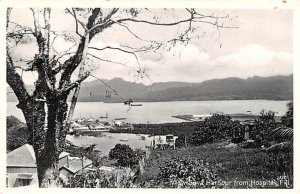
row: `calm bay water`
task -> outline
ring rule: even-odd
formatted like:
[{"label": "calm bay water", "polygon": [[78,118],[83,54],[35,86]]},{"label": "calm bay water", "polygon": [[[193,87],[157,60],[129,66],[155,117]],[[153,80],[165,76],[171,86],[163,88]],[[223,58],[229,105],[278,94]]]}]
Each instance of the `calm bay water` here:
[{"label": "calm bay water", "polygon": [[[89,117],[99,118],[97,117],[108,115],[108,119],[102,119],[107,121],[111,121],[116,118],[126,118],[126,121],[132,123],[154,123],[177,122],[184,121],[179,119],[170,117],[174,115],[193,114],[207,114],[219,112],[223,112],[227,114],[238,113],[245,113],[250,110],[254,114],[258,114],[262,109],[271,110],[277,113],[277,115],[284,115],[287,110],[286,103],[287,105],[288,101],[253,100],[231,100],[229,101],[183,101],[161,102],[143,102],[141,106],[135,106],[130,108],[122,103],[85,102],[78,102],[75,109],[74,118]],[[7,115],[14,115],[24,121],[24,118],[21,111],[16,106],[17,102],[7,102]]]},{"label": "calm bay water", "polygon": [[[262,109],[271,110],[277,113],[277,115],[284,115],[287,110],[287,105],[288,101],[251,100],[242,100],[240,101],[193,101],[159,102],[146,102],[142,103],[142,106],[137,106],[129,108],[121,103],[84,102],[78,102],[74,114],[74,118],[89,117],[99,118],[97,117],[108,115],[108,119],[102,119],[105,121],[111,121],[116,118],[126,118],[126,122],[137,123],[155,123],[178,122],[182,122],[183,120],[172,118],[171,115],[196,114],[207,114],[219,112],[223,112],[228,114],[239,113],[245,113],[250,110],[254,114],[258,114]],[[152,138],[145,135],[146,139],[145,140],[141,140],[139,135],[133,134],[122,134],[105,133],[103,137],[95,137],[83,136],[77,137],[68,135],[67,139],[77,146],[86,146],[96,144],[96,149],[101,151],[105,155],[118,143],[130,145],[129,146],[134,149],[141,149],[146,150],[146,146],[149,146]],[[24,118],[21,111],[16,106],[17,102],[7,102],[7,115],[13,115],[24,121]],[[122,139],[126,139],[129,141],[119,141]]]},{"label": "calm bay water", "polygon": [[[108,155],[109,152],[117,143],[129,145],[132,149],[138,149],[147,150],[146,146],[150,146],[151,142],[153,139],[147,135],[143,135],[145,138],[145,140],[141,140],[141,134],[137,135],[136,134],[116,133],[103,133],[104,136],[101,137],[83,136],[76,137],[76,136],[67,135],[67,140],[71,141],[74,145],[81,146],[88,146],[93,144],[97,144],[96,145],[95,149],[101,151],[103,155]],[[126,139],[129,141],[119,141],[122,139]]]}]

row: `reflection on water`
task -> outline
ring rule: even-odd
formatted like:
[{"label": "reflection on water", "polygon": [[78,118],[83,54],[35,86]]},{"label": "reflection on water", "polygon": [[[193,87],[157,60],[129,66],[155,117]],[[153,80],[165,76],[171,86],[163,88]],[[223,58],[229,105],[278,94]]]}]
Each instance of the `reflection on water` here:
[{"label": "reflection on water", "polygon": [[[132,149],[138,149],[147,150],[146,146],[149,147],[152,140],[152,138],[147,135],[138,134],[114,133],[109,133],[107,132],[102,134],[104,135],[100,137],[86,136],[81,136],[77,137],[75,136],[67,135],[67,140],[71,141],[74,145],[83,146],[88,146],[93,144],[97,144],[96,145],[95,149],[101,151],[104,155],[108,155],[109,152],[117,143],[129,145]],[[144,136],[145,138],[146,139],[142,140],[141,136]]]},{"label": "reflection on water", "polygon": [[[182,122],[183,120],[170,117],[176,115],[181,115],[188,114],[186,115],[199,114],[209,114],[219,112],[223,112],[228,114],[239,113],[246,113],[249,111],[253,114],[259,114],[262,109],[267,110],[271,110],[277,113],[277,115],[284,115],[287,110],[287,105],[288,101],[253,100],[229,100],[227,101],[187,101],[165,102],[143,102],[141,106],[132,107],[128,111],[128,106],[124,106],[123,103],[113,103],[91,102],[78,102],[75,109],[74,118],[87,117],[85,118],[92,117],[97,118],[108,115],[107,119],[102,118],[103,121],[107,121],[109,122],[117,118],[126,118],[125,122],[136,123],[155,123],[178,122]],[[142,140],[140,136],[133,134],[128,134],[104,133],[104,137],[90,137],[86,136],[76,137],[67,135],[67,139],[74,143],[75,145],[84,146],[96,144],[96,149],[102,151],[105,156],[117,143],[126,144],[134,149],[138,148],[142,149],[146,149],[146,146],[150,146],[151,137],[146,136],[145,140]],[[24,121],[24,118],[20,109],[16,108],[17,102],[7,102],[7,115],[13,115]],[[119,141],[122,139],[127,141]]]},{"label": "reflection on water", "polygon": [[[279,116],[284,114],[287,110],[287,105],[288,101],[253,100],[229,100],[227,101],[193,101],[159,102],[142,102],[143,106],[135,106],[128,110],[128,106],[123,105],[123,103],[113,103],[91,102],[77,102],[73,118],[88,117],[92,117],[97,118],[108,115],[108,119],[102,119],[107,121],[111,121],[116,118],[126,118],[126,122],[137,123],[154,123],[177,122],[182,122],[182,120],[170,117],[175,115],[192,114],[208,114],[218,112],[223,112],[228,114],[239,113],[246,113],[250,110],[252,114],[258,114],[262,109],[271,110],[278,113]],[[16,102],[7,102],[7,115],[13,115],[24,121],[24,118],[20,109],[16,108]]]}]

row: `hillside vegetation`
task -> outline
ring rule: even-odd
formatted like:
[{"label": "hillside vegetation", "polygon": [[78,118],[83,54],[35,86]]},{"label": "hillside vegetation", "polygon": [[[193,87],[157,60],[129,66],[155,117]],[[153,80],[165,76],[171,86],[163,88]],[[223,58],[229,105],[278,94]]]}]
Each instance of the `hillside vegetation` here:
[{"label": "hillside vegetation", "polygon": [[[293,94],[293,75],[283,76],[259,77],[257,76],[246,79],[236,78],[234,77],[230,78],[209,80],[199,83],[175,82],[162,82],[154,83],[149,86],[139,83],[134,83],[126,81],[121,78],[115,78],[111,80],[102,80],[117,92],[119,96],[118,96],[109,88],[104,84],[97,80],[89,82],[84,82],[82,85],[79,97],[79,101],[90,102],[96,101],[107,102],[123,102],[120,96],[121,96],[125,99],[131,99],[134,101],[149,102],[164,101],[179,101],[202,100],[251,100],[255,99],[278,100],[292,100]],[[15,101],[16,99],[13,93],[8,93],[7,97],[8,101]]]}]

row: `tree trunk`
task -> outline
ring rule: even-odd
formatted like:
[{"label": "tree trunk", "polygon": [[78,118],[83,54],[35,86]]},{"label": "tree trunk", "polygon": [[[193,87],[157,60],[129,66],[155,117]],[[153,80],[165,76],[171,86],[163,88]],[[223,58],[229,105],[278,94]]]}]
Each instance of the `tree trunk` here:
[{"label": "tree trunk", "polygon": [[[36,98],[33,97],[30,101],[27,102],[26,106],[19,105],[23,112],[25,117],[27,126],[29,130],[32,134],[32,140],[36,158],[38,175],[39,185],[41,187],[49,187],[58,183],[58,177],[59,173],[57,167],[58,161],[58,157],[61,152],[64,148],[65,144],[66,132],[63,125],[66,118],[67,110],[68,108],[66,100],[67,100],[67,95],[62,95],[55,91],[47,95],[47,101],[36,101]],[[48,108],[47,117],[47,122],[46,119],[46,112],[45,107],[46,103]],[[47,128],[45,125],[46,122]]]}]

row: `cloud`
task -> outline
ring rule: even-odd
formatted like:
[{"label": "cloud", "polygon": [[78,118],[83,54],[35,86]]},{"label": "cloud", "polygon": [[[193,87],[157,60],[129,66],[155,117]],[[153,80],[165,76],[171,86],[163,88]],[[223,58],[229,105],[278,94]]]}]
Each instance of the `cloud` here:
[{"label": "cloud", "polygon": [[[201,62],[209,60],[210,57],[208,53],[202,52],[197,48],[197,46],[190,44],[186,46],[180,46],[181,53],[181,57],[180,57],[183,62],[188,63]],[[183,64],[182,62],[181,64]]]},{"label": "cloud", "polygon": [[[236,9],[223,11],[231,16],[237,15],[241,24],[238,29],[222,29],[221,34],[222,49],[211,35],[214,31],[214,28],[210,29],[207,25],[199,24],[199,31],[194,33],[201,33],[205,32],[207,35],[197,40],[192,39],[189,45],[184,45],[178,44],[169,51],[161,51],[163,55],[162,59],[158,61],[160,54],[137,54],[142,68],[145,68],[153,81],[179,81],[198,82],[209,79],[229,77],[232,76],[245,78],[256,75],[261,76],[266,76],[292,73],[292,11],[288,10],[241,10]],[[134,56],[117,51],[109,50],[111,51],[88,51],[99,57],[104,59],[123,63],[124,65],[113,63],[109,63],[90,58],[90,65],[97,69],[93,73],[100,76],[98,77],[109,79],[116,77],[122,77],[127,80],[135,80],[135,76],[139,67]],[[135,47],[143,46],[146,43],[135,38],[129,33],[127,29],[119,25],[115,25],[94,38],[90,46],[102,47],[108,44],[117,47],[124,45]],[[166,27],[154,26],[137,23],[131,23],[127,25],[134,33],[146,40],[165,40],[169,39],[184,29],[184,25],[173,27]],[[74,18],[69,14],[65,14],[63,9],[54,9],[51,20],[51,27],[55,30],[67,32],[73,37],[75,27]],[[12,21],[31,27],[33,23],[32,14],[30,10],[26,10],[20,8],[13,11],[11,17]],[[36,45],[32,42],[31,42],[12,52],[16,59],[21,58],[31,59],[37,51]],[[54,44],[55,48],[60,52],[68,49],[72,45],[65,42],[64,38],[57,38]],[[181,10],[176,10],[176,15],[185,18]],[[32,80],[34,76],[28,73],[28,80]],[[151,17],[146,13],[140,15],[143,17]],[[153,13],[160,12],[159,10],[153,10]],[[217,10],[208,10],[209,13]],[[142,82],[147,82],[147,79],[143,79]],[[175,18],[166,18],[170,20]]]},{"label": "cloud", "polygon": [[292,54],[288,52],[284,52],[272,51],[258,44],[250,44],[245,47],[240,49],[237,53],[225,56],[221,56],[216,59],[216,64],[223,64],[224,66],[225,72],[230,72],[228,71],[236,72],[237,76],[245,78],[251,76],[255,75],[262,76],[268,76],[280,74],[288,74],[292,73]]},{"label": "cloud", "polygon": [[[115,77],[122,77],[124,80],[142,82],[149,85],[153,82],[175,81],[192,82],[199,82],[210,79],[232,77],[238,77],[245,78],[255,76],[287,75],[292,73],[292,53],[286,52],[272,51],[258,44],[251,43],[240,49],[236,53],[220,56],[216,58],[211,58],[209,54],[200,50],[197,46],[192,44],[186,45],[179,44],[172,48],[169,52],[165,51],[161,60],[157,61],[157,57],[145,56],[137,55],[140,63],[140,67],[145,70],[150,79],[144,76],[144,79],[138,80],[136,78],[139,67],[133,54],[128,54],[115,50],[98,51],[92,50],[88,52],[103,59],[109,60],[122,63],[122,64],[100,61],[91,57],[89,63],[94,70],[92,74],[104,79],[111,79]],[[91,46],[103,47],[108,45],[98,41]],[[30,73],[26,82],[32,81],[36,78]],[[116,43],[111,43],[110,46],[121,47]],[[89,78],[89,82],[95,78]],[[27,74],[23,76],[27,77]]]},{"label": "cloud", "polygon": [[279,52],[270,50],[258,44],[251,43],[242,48],[235,53],[230,54],[211,59],[209,54],[201,51],[194,45],[176,47],[174,50],[175,54],[174,56],[170,53],[168,53],[163,62],[152,61],[150,60],[144,61],[151,77],[152,77],[154,81],[176,81],[199,82],[209,79],[232,77],[238,77],[245,78],[257,75],[258,76],[286,75],[292,73],[292,54],[288,52]]}]

